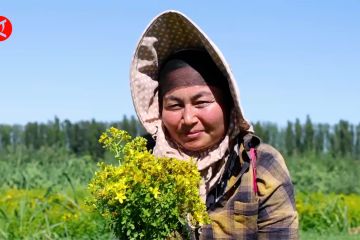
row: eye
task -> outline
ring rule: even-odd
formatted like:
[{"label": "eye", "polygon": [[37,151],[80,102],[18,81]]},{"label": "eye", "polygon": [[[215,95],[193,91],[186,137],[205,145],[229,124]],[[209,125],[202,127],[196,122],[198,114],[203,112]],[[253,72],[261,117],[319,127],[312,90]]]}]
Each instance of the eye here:
[{"label": "eye", "polygon": [[202,108],[206,107],[212,103],[214,101],[206,100],[199,100],[195,102],[195,106],[198,108]]},{"label": "eye", "polygon": [[168,110],[169,110],[173,111],[178,110],[182,108],[182,105],[179,103],[169,103],[165,105],[165,109]]}]

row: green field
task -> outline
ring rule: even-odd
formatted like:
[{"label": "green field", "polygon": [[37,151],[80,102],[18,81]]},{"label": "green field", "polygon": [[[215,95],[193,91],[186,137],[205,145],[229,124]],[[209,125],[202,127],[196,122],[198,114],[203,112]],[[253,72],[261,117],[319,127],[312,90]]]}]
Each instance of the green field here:
[{"label": "green field", "polygon": [[[97,162],[102,161],[117,164],[109,154],[105,152],[97,142],[99,135],[110,125],[94,121],[74,123],[67,121],[61,122],[56,118],[55,121],[44,124],[30,123],[23,127],[19,126],[0,125],[0,239],[114,239],[109,227],[101,215],[94,211],[91,205],[87,203],[90,196],[86,186],[97,168]],[[331,128],[327,125],[313,125],[308,121],[303,127],[297,123],[288,123],[287,129],[278,129],[274,124],[255,124],[255,128],[265,141],[269,142],[283,152],[296,189],[296,203],[300,219],[301,239],[360,239],[360,124],[355,127],[343,121]],[[133,117],[130,122],[125,119],[116,125],[130,131],[134,135],[142,134],[142,130]],[[306,143],[317,140],[323,143],[310,145]]]},{"label": "green field", "polygon": [[[16,151],[1,155],[0,166],[3,172],[0,178],[1,185],[0,192],[0,239],[112,239],[113,237],[102,217],[86,204],[89,194],[87,190],[87,183],[96,169],[96,162],[89,156],[77,157],[62,150],[44,147],[34,151],[25,148]],[[319,159],[308,167],[304,161],[312,160],[311,156],[302,158],[292,158],[287,161],[297,189],[297,206],[300,214],[301,232],[302,239],[359,239],[360,235],[351,235],[347,233],[360,225],[360,197],[355,179],[358,168],[356,161],[347,169],[342,169],[341,179],[333,173],[329,169],[332,164],[340,160],[335,159],[326,161]],[[345,192],[346,189],[352,189],[354,192]],[[344,193],[340,192],[341,187],[336,185],[341,185]],[[338,163],[338,167],[346,167]],[[317,189],[322,191],[312,191]],[[312,173],[316,171],[316,175]]]},{"label": "green field", "polygon": [[300,234],[300,239],[306,240],[310,239],[308,240],[357,240],[359,239],[359,235],[350,235],[346,233],[331,233],[327,234],[325,233],[321,234],[317,232],[307,232],[301,231]]},{"label": "green field", "polygon": [[[1,209],[0,226],[0,239],[114,239],[114,238],[101,216],[95,212],[85,203],[88,196],[86,189],[76,189],[74,192],[71,187],[57,192],[52,192],[47,189],[41,189],[23,190],[11,189],[1,191],[2,198],[0,200]],[[324,228],[319,231],[311,230],[300,232],[301,239],[340,239],[359,239],[359,235],[351,235],[344,231],[335,231]]]}]

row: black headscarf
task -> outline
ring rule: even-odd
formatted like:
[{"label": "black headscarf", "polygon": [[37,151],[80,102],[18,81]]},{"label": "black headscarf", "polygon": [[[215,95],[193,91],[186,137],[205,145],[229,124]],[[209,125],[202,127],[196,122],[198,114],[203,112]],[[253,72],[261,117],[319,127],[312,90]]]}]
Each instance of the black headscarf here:
[{"label": "black headscarf", "polygon": [[[173,54],[165,60],[162,64],[160,68],[158,77],[159,85],[159,100],[161,101],[164,95],[171,90],[175,88],[186,86],[202,85],[206,85],[216,87],[220,89],[224,92],[224,96],[228,96],[229,90],[227,79],[214,62],[209,54],[205,50],[199,49],[185,49],[177,52]],[[171,81],[168,75],[175,70],[180,69],[178,68],[190,67],[200,74],[197,78],[188,79],[178,76],[176,81]]]}]

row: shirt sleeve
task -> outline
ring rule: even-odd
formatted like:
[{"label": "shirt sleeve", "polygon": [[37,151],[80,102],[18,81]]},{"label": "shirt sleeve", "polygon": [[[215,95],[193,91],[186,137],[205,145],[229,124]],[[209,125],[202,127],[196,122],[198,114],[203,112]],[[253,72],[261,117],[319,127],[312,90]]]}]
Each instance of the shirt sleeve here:
[{"label": "shirt sleeve", "polygon": [[265,144],[261,144],[257,150],[257,180],[259,204],[258,217],[258,240],[264,240],[299,239],[298,228],[298,215],[296,209],[294,195],[294,190],[289,173],[284,160],[280,153],[275,149],[269,145]]}]

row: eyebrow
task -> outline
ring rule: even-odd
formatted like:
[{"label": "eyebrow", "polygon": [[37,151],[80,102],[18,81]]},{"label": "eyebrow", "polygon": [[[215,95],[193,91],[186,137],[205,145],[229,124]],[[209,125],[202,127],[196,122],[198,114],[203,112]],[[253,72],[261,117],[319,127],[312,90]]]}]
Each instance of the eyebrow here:
[{"label": "eyebrow", "polygon": [[[201,91],[195,95],[191,97],[191,100],[194,100],[204,96],[207,96],[212,95],[210,96],[214,95],[210,92],[206,91]],[[180,101],[181,99],[175,96],[171,95],[166,97],[165,96],[164,100],[169,100]]]}]

